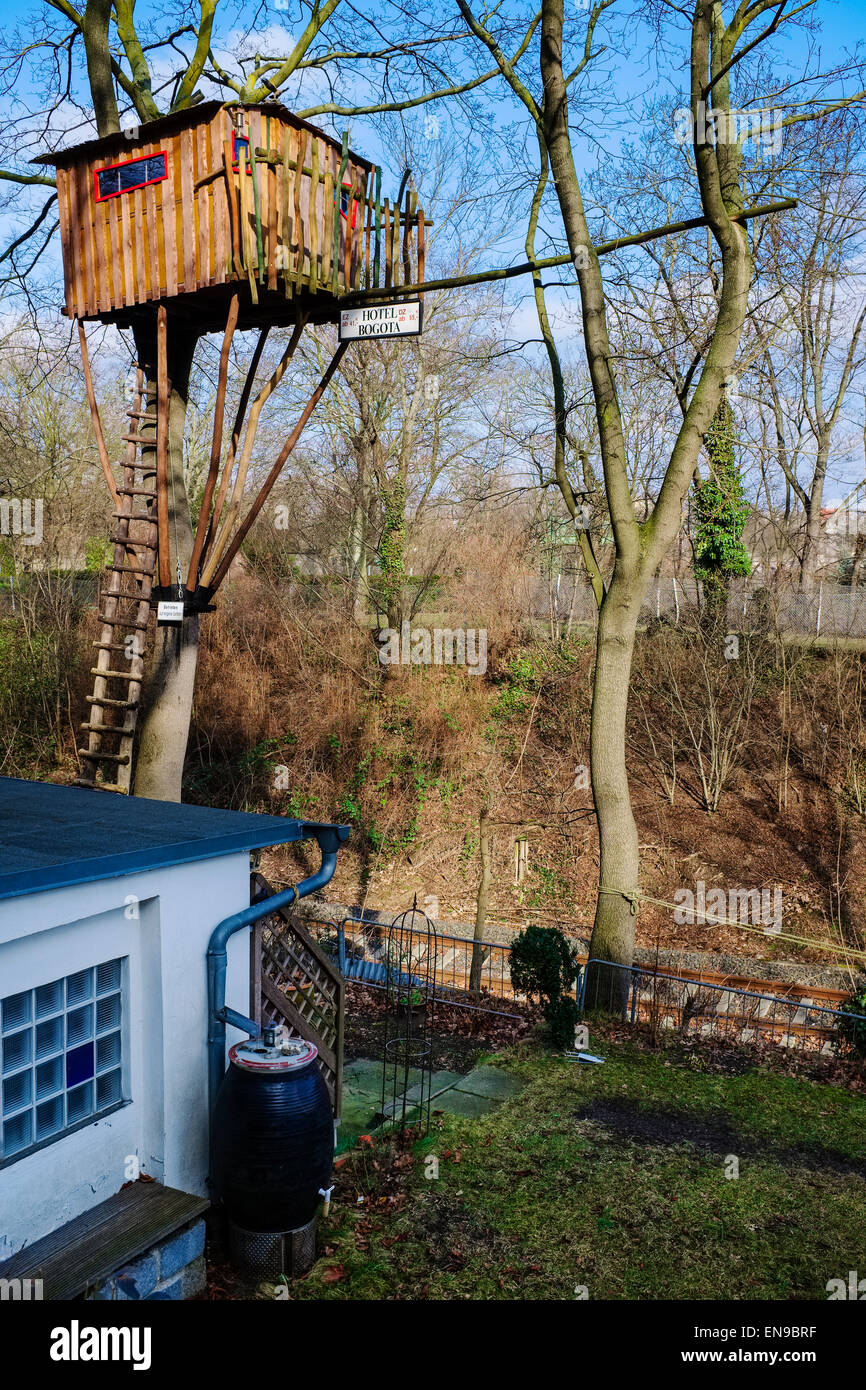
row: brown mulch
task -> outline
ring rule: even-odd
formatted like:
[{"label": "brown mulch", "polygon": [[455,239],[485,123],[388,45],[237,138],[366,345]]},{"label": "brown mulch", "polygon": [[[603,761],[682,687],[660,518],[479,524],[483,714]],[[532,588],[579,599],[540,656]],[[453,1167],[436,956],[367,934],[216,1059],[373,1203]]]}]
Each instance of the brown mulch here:
[{"label": "brown mulch", "polygon": [[[537,1011],[527,1005],[482,995],[482,1002],[493,1008],[504,1007],[512,1017],[456,1006],[437,996],[432,1021],[433,1069],[465,1073],[471,1070],[479,1056],[505,1049],[533,1032],[537,1021]],[[345,1060],[381,1056],[383,1027],[388,1005],[385,992],[357,983],[346,983],[346,1010]]]}]

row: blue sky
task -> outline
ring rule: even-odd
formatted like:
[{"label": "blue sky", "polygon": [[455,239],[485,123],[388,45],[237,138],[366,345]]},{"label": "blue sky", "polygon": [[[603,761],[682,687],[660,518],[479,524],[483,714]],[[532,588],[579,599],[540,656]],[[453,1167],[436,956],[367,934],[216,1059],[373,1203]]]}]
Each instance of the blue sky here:
[{"label": "blue sky", "polygon": [[[623,138],[633,138],[645,104],[657,97],[682,93],[686,75],[680,64],[687,51],[684,32],[673,54],[647,52],[646,35],[635,34],[634,56],[623,50],[609,64],[612,103],[621,107],[617,121],[603,123],[591,141],[575,143],[578,166],[590,167],[598,158],[600,146],[615,151]],[[824,67],[835,64],[857,43],[865,29],[866,0],[818,0],[816,11],[823,25]],[[386,191],[399,180],[400,170],[382,138],[381,127],[370,121],[353,121],[353,144],[387,167]],[[484,257],[485,265],[523,259],[524,208],[515,206],[510,217],[507,213],[500,219],[504,234],[498,246],[489,248]],[[484,89],[484,102],[488,110],[494,93],[498,105],[493,120],[500,136],[516,120],[525,128],[525,113],[501,82]],[[536,336],[535,309],[526,297],[526,285],[512,282],[505,294],[515,308],[511,331],[519,339]],[[280,10],[273,2],[265,17],[268,29],[259,39],[266,51],[288,51],[290,36],[284,26],[295,18],[293,10]],[[559,332],[578,346],[579,333],[574,292],[550,294],[551,304]],[[240,7],[221,3],[217,50],[234,73],[238,70],[231,60],[232,36],[230,27]],[[44,8],[38,3],[15,3],[11,0],[0,0],[0,27],[15,27]],[[802,66],[806,43],[802,31],[794,30],[780,43],[780,57],[796,71]],[[0,212],[0,247],[5,246],[22,222]],[[340,100],[362,100],[363,79],[347,77]],[[138,12],[172,13],[173,5],[159,6],[139,0]],[[339,129],[349,122],[342,118],[316,117],[317,123]],[[502,13],[524,13],[526,6],[507,0]],[[579,0],[567,0],[567,10],[579,18],[583,6]],[[28,77],[23,74],[17,94],[26,105]],[[426,108],[436,112],[447,133],[447,107]],[[380,5],[365,2],[359,7],[367,15],[381,11]],[[35,191],[30,205],[40,207],[41,191]],[[307,78],[304,105],[314,96]],[[339,33],[339,8],[330,32]],[[558,219],[555,209],[548,222],[557,229]],[[75,143],[84,132],[60,143]],[[416,126],[423,120],[423,113],[416,118]],[[46,270],[52,268],[46,256]],[[59,264],[56,268],[59,289]]]}]

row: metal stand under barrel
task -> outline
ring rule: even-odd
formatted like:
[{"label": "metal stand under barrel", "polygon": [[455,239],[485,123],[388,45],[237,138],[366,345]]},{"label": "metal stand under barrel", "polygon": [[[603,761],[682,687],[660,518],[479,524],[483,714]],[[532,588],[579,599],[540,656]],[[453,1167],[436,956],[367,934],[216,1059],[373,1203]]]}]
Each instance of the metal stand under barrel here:
[{"label": "metal stand under barrel", "polygon": [[419,1126],[423,1135],[429,1131],[433,1065],[432,1039],[435,1007],[435,983],[437,952],[437,934],[431,921],[417,906],[417,897],[411,908],[396,918],[386,933],[385,950],[387,1005],[384,1028],[382,1084],[382,1122],[404,1132],[408,1126]]}]

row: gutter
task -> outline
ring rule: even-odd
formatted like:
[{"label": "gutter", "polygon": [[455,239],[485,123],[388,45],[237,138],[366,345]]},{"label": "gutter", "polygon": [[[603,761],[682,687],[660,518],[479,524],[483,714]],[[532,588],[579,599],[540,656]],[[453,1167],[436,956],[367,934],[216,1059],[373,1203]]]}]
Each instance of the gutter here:
[{"label": "gutter", "polygon": [[326,886],[335,872],[338,851],[350,834],[350,826],[307,822],[301,822],[302,839],[315,838],[322,856],[319,870],[288,889],[262,899],[220,922],[211,934],[206,954],[208,987],[208,1087],[209,1125],[212,1118],[217,1092],[225,1071],[226,1023],[254,1036],[260,1035],[260,1024],[226,1006],[227,943],[231,936],[278,909],[291,906],[300,899]]}]

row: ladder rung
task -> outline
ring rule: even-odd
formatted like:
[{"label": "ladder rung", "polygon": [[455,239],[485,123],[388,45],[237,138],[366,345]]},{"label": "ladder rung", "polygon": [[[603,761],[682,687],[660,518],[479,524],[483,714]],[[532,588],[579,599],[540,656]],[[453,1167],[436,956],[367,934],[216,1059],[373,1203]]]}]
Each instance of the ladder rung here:
[{"label": "ladder rung", "polygon": [[156,497],[156,493],[151,489],[123,487],[118,487],[117,490],[120,495]]},{"label": "ladder rung", "polygon": [[[132,628],[139,631],[146,631],[149,625],[147,621],[143,622],[121,619],[116,617],[112,618],[108,618],[102,614],[98,614],[99,619],[105,626],[124,627]],[[129,595],[115,595],[114,597],[137,602],[143,601],[137,596]]]},{"label": "ladder rung", "polygon": [[157,415],[145,412],[127,411],[126,413],[129,418],[136,418],[156,422],[157,420]]},{"label": "ladder rung", "polygon": [[93,706],[100,707],[123,709],[137,709],[140,704],[140,700],[130,701],[123,701],[106,697],[98,698],[94,696],[88,696],[85,701]]},{"label": "ladder rung", "polygon": [[85,749],[78,749],[78,754],[92,761],[108,761],[123,765],[129,764],[130,759],[128,754],[113,754],[100,752],[92,753]]},{"label": "ladder rung", "polygon": [[[96,649],[111,651],[127,651],[127,645],[125,642],[119,643],[105,643],[95,640],[90,644]],[[134,655],[140,655],[138,652]]]},{"label": "ladder rung", "polygon": [[[154,577],[154,571],[151,569],[145,569],[138,567],[123,567],[111,566],[115,573],[123,574],[140,575],[152,578]],[[126,595],[123,597],[136,597],[133,595]]]},{"label": "ladder rung", "polygon": [[84,778],[76,778],[72,784],[94,790],[116,792],[123,794],[128,794],[127,789],[118,784],[100,783]]},{"label": "ladder rung", "polygon": [[90,732],[104,734],[102,733],[117,734],[122,736],[133,737],[134,730],[126,730],[121,726],[115,726],[82,722],[79,726],[80,730]]},{"label": "ladder rung", "polygon": [[102,670],[98,668],[91,668],[90,674],[101,676],[107,679],[124,679],[128,681],[140,681],[144,678],[140,675],[136,675],[130,672],[125,672],[108,669],[109,670]]}]

